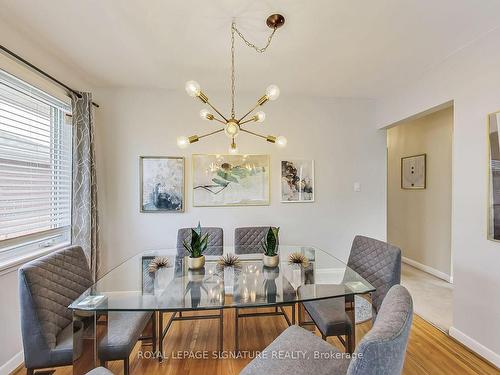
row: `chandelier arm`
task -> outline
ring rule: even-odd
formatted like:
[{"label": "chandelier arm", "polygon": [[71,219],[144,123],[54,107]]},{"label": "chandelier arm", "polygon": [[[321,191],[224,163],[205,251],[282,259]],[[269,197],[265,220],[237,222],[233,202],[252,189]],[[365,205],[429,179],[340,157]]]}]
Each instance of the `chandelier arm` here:
[{"label": "chandelier arm", "polygon": [[254,112],[260,105],[261,107],[260,100],[256,105],[243,116],[237,121],[240,122],[243,120],[249,115],[253,112]]},{"label": "chandelier arm", "polygon": [[213,120],[225,125],[226,125],[226,122],[222,120],[215,117],[214,116]]},{"label": "chandelier arm", "polygon": [[221,118],[225,120],[226,123],[229,120],[218,110],[208,101],[206,101],[206,105],[207,103],[220,117],[221,115]]},{"label": "chandelier arm", "polygon": [[247,120],[240,122],[238,122],[238,125],[241,126],[250,122],[254,122],[256,121],[255,116]]},{"label": "chandelier arm", "polygon": [[219,129],[215,131],[211,132],[198,136],[199,140],[200,139],[213,135],[214,135],[223,131],[224,131],[224,128],[220,128],[222,129]]},{"label": "chandelier arm", "polygon": [[240,131],[250,134],[254,136],[262,138],[267,140],[268,137],[265,136],[248,130],[244,129],[240,129]]}]

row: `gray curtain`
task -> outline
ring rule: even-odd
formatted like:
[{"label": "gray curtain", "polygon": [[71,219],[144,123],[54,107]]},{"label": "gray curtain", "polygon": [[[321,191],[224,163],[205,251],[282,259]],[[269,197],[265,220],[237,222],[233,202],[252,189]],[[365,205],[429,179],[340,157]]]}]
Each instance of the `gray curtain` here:
[{"label": "gray curtain", "polygon": [[91,269],[94,280],[96,279],[99,263],[97,197],[97,191],[94,144],[94,120],[91,93],[80,92],[81,97],[75,94],[72,95],[73,153],[73,175],[72,218],[72,243],[83,248]]}]

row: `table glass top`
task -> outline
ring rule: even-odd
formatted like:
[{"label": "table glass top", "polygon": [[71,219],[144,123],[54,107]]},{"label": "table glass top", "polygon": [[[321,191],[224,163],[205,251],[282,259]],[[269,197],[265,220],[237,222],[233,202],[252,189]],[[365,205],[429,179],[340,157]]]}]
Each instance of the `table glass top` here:
[{"label": "table glass top", "polygon": [[[275,268],[268,268],[263,265],[263,255],[260,246],[255,248],[239,246],[210,247],[207,252],[205,267],[199,270],[189,270],[183,250],[171,249],[146,251],[129,259],[110,271],[71,304],[70,308],[78,310],[107,311],[125,311],[158,310],[175,311],[213,309],[237,307],[267,306],[367,293],[376,290],[373,286],[344,263],[330,254],[312,246],[289,246],[279,245],[280,264]],[[171,265],[154,273],[149,272],[148,267],[155,257],[167,257]],[[220,267],[221,254],[236,254],[239,258],[239,267]],[[306,266],[289,263],[289,256],[294,253],[299,253],[309,259]]]}]

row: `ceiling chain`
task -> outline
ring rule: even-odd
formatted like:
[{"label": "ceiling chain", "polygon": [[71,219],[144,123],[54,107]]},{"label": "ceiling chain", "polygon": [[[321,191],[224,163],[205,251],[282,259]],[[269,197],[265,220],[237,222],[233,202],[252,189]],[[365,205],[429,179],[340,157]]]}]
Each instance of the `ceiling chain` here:
[{"label": "ceiling chain", "polygon": [[235,53],[234,42],[235,32],[243,40],[248,47],[252,48],[259,53],[265,52],[270,45],[273,37],[278,27],[273,28],[273,30],[269,36],[266,45],[263,47],[259,47],[252,43],[247,40],[243,35],[236,27],[236,24],[233,20],[231,27],[231,118],[235,119]]}]

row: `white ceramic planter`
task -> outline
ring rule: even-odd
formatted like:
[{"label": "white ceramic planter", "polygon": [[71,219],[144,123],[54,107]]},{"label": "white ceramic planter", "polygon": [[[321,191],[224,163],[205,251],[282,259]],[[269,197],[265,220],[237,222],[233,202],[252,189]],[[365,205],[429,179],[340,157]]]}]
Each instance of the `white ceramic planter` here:
[{"label": "white ceramic planter", "polygon": [[295,290],[296,290],[302,285],[303,281],[303,270],[301,265],[297,264],[294,264],[290,266],[291,272],[291,277],[289,280],[290,283],[294,289]]},{"label": "white ceramic planter", "polygon": [[224,271],[224,284],[225,292],[232,295],[234,286],[235,271],[234,267],[225,267],[223,273]]},{"label": "white ceramic planter", "polygon": [[200,257],[194,258],[190,257],[186,258],[188,259],[188,268],[194,270],[203,268],[205,265],[205,256],[203,255]]},{"label": "white ceramic planter", "polygon": [[263,262],[264,266],[272,268],[277,267],[279,264],[279,255],[271,256],[263,255]]}]

